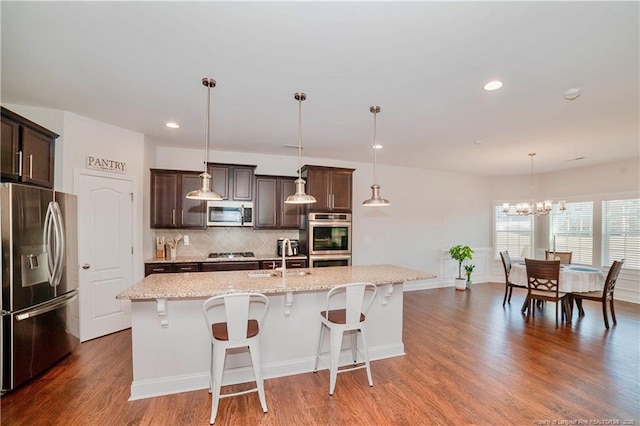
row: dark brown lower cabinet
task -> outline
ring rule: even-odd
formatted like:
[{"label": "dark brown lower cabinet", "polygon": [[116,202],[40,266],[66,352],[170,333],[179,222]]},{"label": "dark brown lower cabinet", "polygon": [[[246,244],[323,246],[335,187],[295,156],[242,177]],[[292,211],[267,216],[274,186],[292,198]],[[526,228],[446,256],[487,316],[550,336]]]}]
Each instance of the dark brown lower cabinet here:
[{"label": "dark brown lower cabinet", "polygon": [[191,263],[174,263],[161,262],[157,263],[145,263],[145,277],[151,274],[162,273],[168,273],[191,272],[200,272],[200,263],[195,262]]},{"label": "dark brown lower cabinet", "polygon": [[[286,268],[307,268],[307,263],[306,259],[286,259]],[[283,261],[279,260],[264,260],[260,262],[260,269],[271,269],[281,267]]]},{"label": "dark brown lower cabinet", "polygon": [[[202,272],[223,271],[246,270],[271,269],[281,266],[281,260],[263,260],[261,261],[241,261],[219,262],[205,262],[171,263],[167,262],[145,263],[145,276],[158,273]],[[286,264],[287,268],[303,268],[307,267],[307,263],[306,259],[287,259]]]},{"label": "dark brown lower cabinet", "polygon": [[259,261],[235,261],[231,262],[217,262],[201,263],[201,272],[220,271],[247,270],[255,270],[259,269]]}]

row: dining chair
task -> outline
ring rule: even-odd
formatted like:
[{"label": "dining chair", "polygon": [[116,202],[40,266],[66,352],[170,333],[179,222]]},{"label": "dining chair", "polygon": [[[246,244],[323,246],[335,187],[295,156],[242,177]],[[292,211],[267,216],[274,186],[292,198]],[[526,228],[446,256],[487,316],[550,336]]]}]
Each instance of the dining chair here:
[{"label": "dining chair", "polygon": [[567,293],[559,292],[560,272],[560,266],[561,262],[558,260],[550,261],[525,259],[526,270],[527,274],[528,294],[529,304],[526,321],[528,322],[532,313],[535,317],[534,306],[534,302],[539,301],[543,302],[548,301],[556,303],[555,316],[556,328],[558,328],[558,308],[561,303],[563,308],[562,312],[568,316],[570,315],[570,308],[568,301]]},{"label": "dining chair", "polygon": [[[510,281],[510,276],[512,265],[511,261],[510,256],[507,250],[503,250],[505,251],[500,251],[500,254],[504,270],[505,276],[505,293],[502,306],[504,306],[506,302],[510,303],[512,292],[514,287],[519,288],[527,289],[527,286],[525,285],[516,284]],[[525,301],[521,309],[524,314],[528,305],[528,301],[525,297]]]},{"label": "dining chair", "polygon": [[564,252],[545,250],[545,260],[549,261],[556,260],[560,260],[562,264],[571,264],[572,256],[572,252]]},{"label": "dining chair", "polygon": [[[328,292],[325,309],[320,312],[320,334],[314,369],[315,373],[318,367],[325,330],[329,330],[330,334],[329,350],[330,356],[330,380],[329,395],[333,395],[336,386],[337,374],[364,368],[366,369],[369,386],[374,386],[371,373],[366,336],[366,327],[367,313],[375,297],[377,289],[373,283],[351,283],[334,287]],[[340,356],[342,351],[343,336],[347,331],[350,335],[351,354],[354,367],[339,369]],[[358,365],[357,337],[359,333],[362,343],[362,350],[360,354],[363,360],[361,365]]]},{"label": "dining chair", "polygon": [[[209,390],[212,395],[212,403],[210,424],[214,424],[220,399],[244,394],[257,391],[262,409],[266,413],[267,409],[262,372],[259,339],[265,315],[268,308],[268,299],[264,294],[242,293],[233,293],[212,297],[204,302],[203,308],[211,343],[211,352],[209,386]],[[221,386],[223,378],[227,349],[240,348],[248,347],[255,377],[256,387],[248,390],[221,395]]]},{"label": "dining chair", "polygon": [[610,329],[609,324],[607,310],[607,301],[609,303],[613,324],[617,324],[614,307],[614,292],[617,279],[624,263],[624,258],[620,261],[614,261],[605,280],[603,291],[581,292],[583,293],[576,292],[571,294],[578,308],[579,314],[581,317],[585,315],[582,305],[582,300],[590,300],[602,303],[602,309],[604,321],[606,329]]}]

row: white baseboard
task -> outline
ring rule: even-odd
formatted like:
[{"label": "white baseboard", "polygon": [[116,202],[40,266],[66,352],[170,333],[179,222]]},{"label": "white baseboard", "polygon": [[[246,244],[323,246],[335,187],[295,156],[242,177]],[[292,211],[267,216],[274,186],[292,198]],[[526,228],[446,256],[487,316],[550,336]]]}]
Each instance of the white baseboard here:
[{"label": "white baseboard", "polygon": [[[417,281],[404,283],[404,292],[421,290],[430,289],[450,287],[455,287],[455,283],[449,280],[447,281]],[[483,284],[487,282],[473,282],[472,286]]]},{"label": "white baseboard", "polygon": [[[171,377],[158,380],[134,380],[131,386],[131,393],[129,401],[198,390],[207,389],[209,385],[209,372],[203,372],[197,374]],[[280,377],[312,372],[315,365],[315,357],[298,359],[282,363],[275,363],[263,365],[263,376],[265,380]],[[403,342],[395,345],[380,346],[369,348],[369,356],[371,361],[405,355]],[[250,382],[254,380],[254,374],[251,366],[225,371],[223,383],[225,385]],[[327,369],[328,363],[321,358],[318,370]],[[349,365],[348,354],[346,353],[341,361],[345,365]]]},{"label": "white baseboard", "polygon": [[614,299],[637,304],[640,304],[640,294],[638,291],[630,290],[625,289],[616,287],[614,295]]}]

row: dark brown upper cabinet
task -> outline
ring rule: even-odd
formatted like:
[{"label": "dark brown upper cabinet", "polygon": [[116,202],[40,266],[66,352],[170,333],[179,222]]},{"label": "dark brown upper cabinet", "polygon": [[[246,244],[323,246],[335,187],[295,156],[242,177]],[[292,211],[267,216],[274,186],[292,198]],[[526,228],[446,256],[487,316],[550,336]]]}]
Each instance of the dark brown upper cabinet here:
[{"label": "dark brown upper cabinet", "polygon": [[204,229],[206,225],[206,201],[186,199],[186,193],[199,188],[199,176],[201,172],[155,169],[151,169],[151,205],[150,209],[151,219],[151,228],[177,228]]},{"label": "dark brown upper cabinet", "polygon": [[59,135],[5,108],[1,108],[0,173],[2,180],[21,182],[53,189],[54,183],[54,160],[55,140]]},{"label": "dark brown upper cabinet", "polygon": [[301,168],[302,177],[306,180],[306,193],[312,195],[316,198],[317,202],[312,204],[308,204],[308,211],[328,211],[351,212],[352,208],[352,176],[355,169],[306,165]]},{"label": "dark brown upper cabinet", "polygon": [[254,222],[254,228],[261,229],[299,229],[300,223],[300,214],[301,210],[298,205],[290,204],[285,204],[286,198],[295,192],[295,177],[255,175]]},{"label": "dark brown upper cabinet", "polygon": [[214,163],[208,163],[207,168],[208,172],[212,177],[212,190],[219,193],[224,200],[247,201],[252,201],[253,197],[253,191],[254,171],[257,166]]}]

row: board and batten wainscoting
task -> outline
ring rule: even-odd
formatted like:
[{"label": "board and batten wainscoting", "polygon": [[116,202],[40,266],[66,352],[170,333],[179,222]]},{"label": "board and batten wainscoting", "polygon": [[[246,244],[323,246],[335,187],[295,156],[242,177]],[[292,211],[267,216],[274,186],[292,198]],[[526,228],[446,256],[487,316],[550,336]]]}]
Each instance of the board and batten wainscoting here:
[{"label": "board and batten wainscoting", "polygon": [[[455,287],[455,279],[458,275],[458,262],[451,259],[448,249],[442,249],[440,252],[439,271],[436,280],[431,280],[417,281],[405,283],[404,291],[411,291],[445,287]],[[493,260],[491,256],[492,248],[472,248],[474,252],[472,261],[470,263],[476,265],[472,277],[472,284],[477,284],[491,282],[503,282],[503,276],[494,276]]]}]

